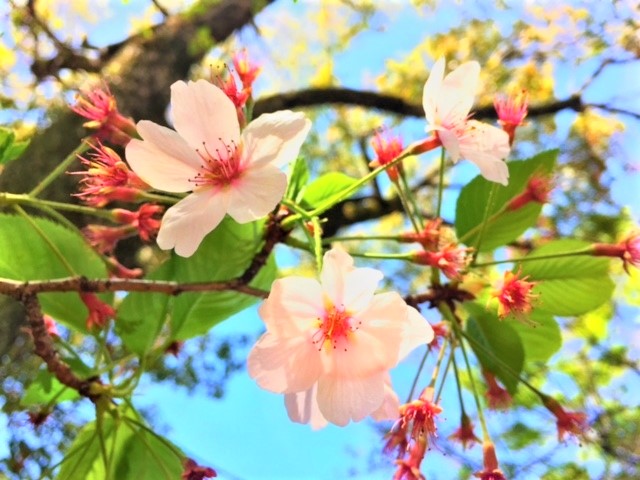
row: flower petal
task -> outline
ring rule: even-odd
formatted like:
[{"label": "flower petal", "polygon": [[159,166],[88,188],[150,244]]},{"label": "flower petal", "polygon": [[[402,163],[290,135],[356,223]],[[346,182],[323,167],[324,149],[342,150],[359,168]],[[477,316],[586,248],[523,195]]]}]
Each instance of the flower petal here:
[{"label": "flower petal", "polygon": [[425,84],[423,91],[423,106],[428,123],[433,126],[438,123],[437,118],[437,106],[444,76],[445,62],[444,58],[440,57],[433,67]]},{"label": "flower petal", "polygon": [[196,250],[206,235],[218,226],[227,211],[227,201],[224,195],[215,193],[211,188],[192,193],[167,210],[163,217],[157,239],[158,246],[164,250],[174,248],[177,255],[185,257],[191,256]]},{"label": "flower petal", "polygon": [[323,350],[323,359],[325,371],[333,375],[347,378],[353,378],[371,375],[376,372],[389,370],[398,363],[398,354],[406,321],[406,302],[395,292],[388,292],[381,294],[375,295],[366,309],[360,312],[352,318],[352,325],[355,329],[346,340],[345,347],[327,351]]},{"label": "flower petal", "polygon": [[282,336],[297,336],[314,332],[318,319],[323,317],[324,311],[323,293],[320,285],[315,279],[303,277],[286,277],[274,281],[269,296],[259,308],[259,315],[265,323],[268,332]]},{"label": "flower petal", "polygon": [[457,135],[455,131],[442,128],[438,128],[436,133],[442,144],[445,149],[451,158],[452,162],[455,163],[460,159],[460,148],[459,141]]},{"label": "flower petal", "polygon": [[193,184],[188,180],[195,176],[201,165],[201,160],[196,153],[175,131],[148,121],[143,120],[137,123],[137,131],[144,140],[132,139],[125,148],[126,158],[130,166],[137,175],[154,188],[171,192],[185,192],[193,189]]},{"label": "flower petal", "polygon": [[326,420],[340,426],[345,426],[351,420],[358,422],[372,413],[380,407],[384,400],[384,380],[387,372],[382,372],[362,378],[347,379],[333,376],[323,376],[319,379],[317,399],[320,411]]},{"label": "flower petal", "polygon": [[463,63],[445,77],[443,81],[437,105],[441,121],[445,124],[452,124],[457,123],[466,119],[473,105],[477,89],[480,72],[480,67],[478,62],[473,61]]},{"label": "flower petal", "polygon": [[194,82],[177,81],[171,87],[171,114],[174,126],[178,133],[194,148],[202,148],[203,141],[209,151],[214,153],[216,149],[223,150],[234,143],[238,145],[240,137],[240,130],[235,107],[231,101],[220,88],[202,79]]},{"label": "flower petal", "polygon": [[268,114],[264,114],[250,123],[242,133],[243,157],[256,167],[269,164],[279,168],[287,164],[296,158],[303,143],[311,127],[311,121],[302,113],[285,110]]},{"label": "flower petal", "polygon": [[241,178],[228,188],[229,202],[228,214],[239,223],[248,223],[264,216],[274,209],[285,193],[287,186],[287,175],[272,165],[267,165],[261,168],[255,169],[249,168]]},{"label": "flower petal", "polygon": [[385,379],[384,390],[384,399],[381,406],[371,414],[372,418],[377,421],[391,420],[398,418],[400,404],[398,395],[396,393],[393,389],[391,382],[391,378],[389,374],[387,374]]},{"label": "flower petal", "polygon": [[431,342],[434,337],[434,332],[431,326],[418,310],[410,306],[407,306],[407,320],[403,323],[402,336],[398,356],[399,361],[405,358],[412,350],[421,345],[425,345]]},{"label": "flower petal", "polygon": [[302,335],[286,338],[266,332],[258,341],[249,354],[247,361],[248,374],[258,383],[261,388],[277,393],[293,393],[308,390],[318,379],[322,370],[319,353],[316,347],[308,336]]},{"label": "flower petal", "polygon": [[317,382],[310,389],[303,392],[291,393],[285,395],[285,404],[289,417],[293,422],[305,424],[310,424],[313,430],[317,430],[325,427],[328,423],[320,411],[317,402]]},{"label": "flower petal", "polygon": [[472,120],[468,121],[463,136],[459,138],[460,144],[460,152],[461,156],[475,163],[480,169],[481,173],[487,180],[507,185],[509,174],[508,168],[503,159],[508,155],[510,150],[508,134],[499,128],[483,123]]},{"label": "flower petal", "polygon": [[325,292],[331,301],[337,306],[344,305],[343,294],[345,287],[345,279],[347,275],[355,269],[353,258],[345,251],[339,247],[335,247],[325,253],[323,260],[323,267],[320,276],[320,281]]}]

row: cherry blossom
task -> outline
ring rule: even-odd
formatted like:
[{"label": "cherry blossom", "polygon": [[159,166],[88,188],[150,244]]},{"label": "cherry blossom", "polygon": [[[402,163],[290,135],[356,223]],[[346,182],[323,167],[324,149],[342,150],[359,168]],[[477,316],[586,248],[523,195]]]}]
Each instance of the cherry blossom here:
[{"label": "cherry blossom", "polygon": [[[372,147],[376,155],[376,159],[370,162],[369,167],[376,168],[389,163],[398,157],[404,149],[401,137],[392,135],[388,130],[378,130],[374,136],[371,142]],[[389,179],[394,182],[398,181],[400,172],[402,171],[402,164],[390,167],[386,171]]]},{"label": "cherry blossom", "polygon": [[186,257],[193,254],[205,236],[217,227],[227,213],[239,223],[251,222],[269,213],[281,199],[286,189],[287,177],[279,168],[295,158],[311,126],[310,121],[301,113],[282,111],[263,115],[251,122],[241,134],[235,107],[222,90],[204,80],[186,83],[179,80],[171,86],[171,104],[175,131],[148,121],[140,121],[137,125],[142,140],[133,140],[127,145],[126,156],[133,170],[146,182],[154,188],[175,193],[192,192],[166,211],[156,240],[161,249],[175,249],[177,254]]},{"label": "cherry blossom", "polygon": [[[286,400],[290,416],[296,421],[310,421],[318,427],[321,422],[318,412],[326,421],[342,426],[351,421],[359,421],[370,415],[390,418],[397,415],[397,409],[391,408],[393,400],[388,390],[388,371],[418,345],[430,343],[434,333],[424,318],[395,292],[374,294],[383,274],[376,269],[354,267],[354,261],[345,251],[335,248],[324,254],[324,263],[319,282],[313,278],[289,277],[276,280],[273,284],[270,295],[260,308],[259,313],[266,325],[267,330],[251,351],[248,358],[248,373],[262,388],[276,393],[295,394]],[[316,401],[318,411],[314,413]]]},{"label": "cherry blossom", "polygon": [[537,282],[527,282],[528,276],[520,278],[521,271],[514,273],[508,270],[504,274],[504,280],[500,289],[492,293],[492,296],[498,299],[498,314],[501,319],[513,314],[518,320],[525,320],[532,310],[532,302],[539,296],[531,293]]},{"label": "cherry blossom", "polygon": [[494,99],[494,105],[498,118],[499,123],[502,125],[503,129],[509,136],[509,144],[512,145],[514,140],[516,128],[522,125],[528,112],[528,95],[525,89],[520,92],[510,95],[497,95]]},{"label": "cherry blossom", "polygon": [[478,166],[483,177],[490,181],[508,185],[509,170],[503,160],[508,154],[510,150],[508,134],[499,128],[477,121],[469,119],[469,113],[473,104],[481,67],[474,61],[464,63],[445,76],[445,60],[441,57],[434,66],[424,87],[423,96],[423,105],[428,125],[427,131],[434,131],[436,135],[455,163],[461,158],[466,158]]}]

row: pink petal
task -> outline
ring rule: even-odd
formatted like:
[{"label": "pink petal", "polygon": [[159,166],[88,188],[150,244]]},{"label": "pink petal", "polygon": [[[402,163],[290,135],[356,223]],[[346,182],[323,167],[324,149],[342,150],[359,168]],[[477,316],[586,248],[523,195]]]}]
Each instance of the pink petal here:
[{"label": "pink petal", "polygon": [[502,130],[496,127],[476,121],[468,121],[464,134],[460,139],[460,150],[461,156],[475,163],[479,168],[482,174],[487,180],[507,185],[509,174],[508,168],[503,159],[508,155],[510,150],[508,134]]},{"label": "pink petal", "polygon": [[379,421],[390,420],[398,418],[400,404],[398,396],[393,389],[391,382],[391,378],[389,374],[387,374],[385,379],[384,390],[384,399],[381,406],[370,415],[374,420]]},{"label": "pink petal", "polygon": [[137,123],[137,130],[143,140],[132,139],[128,144],[125,152],[128,163],[138,176],[154,188],[171,192],[185,192],[193,189],[193,184],[188,180],[195,176],[201,164],[201,160],[196,153],[177,133],[172,130],[149,121],[143,121]]},{"label": "pink petal", "polygon": [[203,148],[203,141],[208,150],[213,153],[217,149],[223,151],[228,146],[239,143],[240,135],[240,130],[235,107],[231,101],[222,90],[209,82],[203,79],[186,83],[182,81],[175,82],[171,87],[171,113],[175,130],[194,148]]},{"label": "pink petal", "polygon": [[313,430],[317,430],[325,427],[328,423],[320,411],[317,402],[317,382],[310,389],[303,392],[293,393],[285,395],[285,404],[289,417],[293,422],[305,424],[310,424]]},{"label": "pink petal", "polygon": [[440,93],[442,86],[444,76],[445,64],[445,60],[442,56],[434,65],[425,84],[423,91],[423,106],[427,122],[432,126],[438,123],[437,114],[437,106]]},{"label": "pink petal", "polygon": [[286,338],[266,332],[258,341],[249,354],[247,361],[248,374],[255,380],[261,388],[277,393],[293,393],[308,390],[318,379],[321,373],[321,365],[319,353],[316,347],[307,336],[301,335]]},{"label": "pink petal", "polygon": [[387,372],[381,372],[370,376],[362,378],[347,379],[333,376],[322,376],[318,382],[318,389],[317,400],[320,411],[326,420],[340,426],[345,426],[351,420],[360,421],[375,411],[382,405],[384,398],[384,380]]},{"label": "pink petal", "polygon": [[259,314],[270,333],[283,336],[296,336],[314,333],[319,318],[323,317],[325,312],[323,294],[320,284],[315,279],[303,277],[285,277],[274,281],[268,298],[264,301],[259,310]]},{"label": "pink petal", "polygon": [[282,198],[287,188],[287,178],[285,174],[274,166],[267,165],[258,169],[249,168],[244,175],[228,188],[229,202],[229,215],[239,223],[248,223],[264,216],[271,212]]},{"label": "pink petal", "polygon": [[437,134],[443,146],[451,158],[452,162],[455,163],[460,159],[460,147],[458,137],[454,130],[448,130],[443,128],[437,129]]},{"label": "pink petal", "polygon": [[398,356],[399,361],[405,358],[412,350],[421,345],[425,345],[431,342],[434,337],[434,333],[432,327],[420,313],[419,311],[412,307],[407,306],[407,319],[403,323],[402,336]]},{"label": "pink petal", "polygon": [[383,276],[381,271],[371,268],[355,268],[344,277],[344,290],[342,293],[342,300],[344,307],[349,311],[354,313],[359,312],[368,307],[372,300],[379,283]]},{"label": "pink petal", "polygon": [[394,291],[375,295],[367,308],[356,315],[352,319],[352,326],[357,329],[350,335],[344,347],[329,351],[323,350],[323,359],[325,371],[336,376],[353,378],[366,376],[393,368],[398,362],[398,354],[401,342],[404,326],[407,321],[406,310],[407,306],[403,299]]},{"label": "pink petal", "polygon": [[269,164],[279,168],[287,164],[296,158],[303,143],[311,127],[311,121],[302,113],[286,110],[268,114],[264,114],[249,124],[243,132],[242,136],[243,148],[243,157],[256,167]]},{"label": "pink petal", "polygon": [[192,193],[167,210],[163,217],[157,239],[158,246],[164,250],[174,248],[177,255],[185,257],[191,256],[196,250],[206,235],[218,226],[226,213],[227,203],[225,196],[217,194],[210,188]]}]

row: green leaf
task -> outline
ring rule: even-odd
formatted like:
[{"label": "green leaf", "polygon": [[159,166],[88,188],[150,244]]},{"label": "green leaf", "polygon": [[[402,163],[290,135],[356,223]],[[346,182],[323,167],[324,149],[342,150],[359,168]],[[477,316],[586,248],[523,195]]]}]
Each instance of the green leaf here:
[{"label": "green leaf", "polygon": [[346,175],[340,172],[330,172],[321,176],[311,183],[306,188],[301,202],[303,207],[309,209],[315,208],[335,197],[358,181],[357,179]]},{"label": "green leaf", "polygon": [[464,243],[471,246],[475,246],[479,234],[492,188],[496,188],[494,198],[489,213],[490,220],[487,224],[484,233],[480,251],[490,251],[517,238],[529,228],[534,226],[542,208],[540,203],[530,203],[514,211],[504,211],[505,206],[514,198],[524,192],[529,180],[533,175],[548,174],[552,172],[558,153],[556,149],[542,153],[527,160],[508,162],[510,176],[508,186],[502,186],[478,176],[463,188],[457,200],[455,226],[458,238]]},{"label": "green leaf", "polygon": [[[254,304],[259,299],[241,293],[227,291],[203,293],[186,293],[170,299],[167,295],[140,293],[131,293],[123,301],[118,310],[117,331],[129,349],[135,353],[142,355],[149,351],[164,326],[168,326],[167,341],[187,339],[205,333],[216,324]],[[173,256],[147,278],[159,280],[171,280],[179,282],[205,282],[229,280],[243,273],[261,244],[263,222],[241,225],[227,218],[211,233],[204,240],[194,255],[188,258]],[[255,288],[268,289],[275,278],[276,270],[275,260],[271,257],[251,283]]]},{"label": "green leaf", "polygon": [[[42,280],[62,278],[74,275],[83,275],[90,278],[106,278],[107,274],[106,267],[97,253],[91,249],[81,235],[49,220],[41,218],[32,218],[35,223],[44,233],[46,240],[41,236],[25,218],[12,215],[0,214],[0,277],[18,280]],[[39,295],[43,311],[67,326],[80,331],[86,332],[87,309],[76,292],[67,293],[48,293]],[[65,265],[65,260],[70,268]]]},{"label": "green leaf", "polygon": [[502,439],[506,442],[510,449],[515,450],[520,450],[535,443],[539,444],[542,438],[541,432],[537,429],[533,429],[521,422],[517,422],[507,431],[501,435]]},{"label": "green leaf", "polygon": [[484,306],[475,303],[467,302],[465,307],[469,314],[466,325],[466,332],[471,341],[469,342],[482,366],[496,375],[512,395],[515,393],[518,383],[518,379],[523,367],[525,352],[521,339],[516,330],[509,323],[498,320],[496,313],[487,310]]},{"label": "green leaf", "polygon": [[20,400],[20,405],[26,407],[55,404],[70,400],[74,400],[81,397],[77,391],[66,386],[61,383],[47,370],[40,370],[34,380],[29,386]]},{"label": "green leaf", "polygon": [[510,325],[518,334],[524,347],[525,357],[526,361],[546,362],[555,353],[559,350],[562,345],[562,338],[560,329],[556,321],[553,316],[546,312],[534,309],[528,319],[535,323],[533,325],[524,323],[516,320],[505,320],[506,324]]},{"label": "green leaf", "polygon": [[[537,308],[558,316],[570,316],[583,314],[595,309],[610,299],[615,285],[608,275],[609,259],[583,255],[560,258],[553,258],[522,262],[522,276],[528,275],[530,281],[540,282],[533,289],[534,294],[539,294]],[[551,242],[536,249],[529,254],[527,258],[543,256],[575,251],[587,247],[589,243],[576,240],[565,239]]]},{"label": "green leaf", "polygon": [[293,201],[297,203],[300,202],[309,179],[309,171],[306,162],[302,157],[298,157],[292,167],[292,171],[290,177],[285,198]]},{"label": "green leaf", "polygon": [[4,165],[16,159],[22,154],[29,144],[29,141],[16,141],[14,132],[5,128],[0,128],[0,165]]},{"label": "green leaf", "polygon": [[114,412],[103,413],[101,428],[96,421],[87,424],[80,432],[66,454],[56,480],[102,480],[106,479],[105,462],[100,448],[99,427],[109,457],[110,473],[109,478],[147,480],[172,480],[180,478],[182,471],[182,456],[179,450],[161,437],[142,427],[144,420],[126,404]]},{"label": "green leaf", "polygon": [[168,446],[168,441],[148,431],[133,425],[126,425],[127,436],[117,460],[114,478],[121,479],[152,480],[172,480],[181,478],[183,470],[182,462],[173,449]]}]

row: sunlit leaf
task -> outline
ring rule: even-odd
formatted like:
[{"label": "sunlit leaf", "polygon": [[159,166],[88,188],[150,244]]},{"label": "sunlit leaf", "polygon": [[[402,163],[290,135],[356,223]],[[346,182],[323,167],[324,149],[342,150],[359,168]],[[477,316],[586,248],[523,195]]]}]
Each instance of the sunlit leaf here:
[{"label": "sunlit leaf", "polygon": [[357,182],[357,179],[351,177],[339,172],[331,172],[321,176],[317,179],[309,184],[305,190],[302,200],[302,205],[306,208],[314,208],[336,196]]},{"label": "sunlit leaf", "polygon": [[[605,258],[583,255],[558,258],[553,258],[522,262],[522,275],[528,275],[531,281],[539,281],[533,292],[539,296],[538,308],[555,315],[568,316],[586,313],[598,307],[611,298],[614,288],[614,284],[608,274],[609,260]],[[551,242],[532,251],[526,258],[541,257],[579,250],[590,244],[575,240],[565,239]]]},{"label": "sunlit leaf", "polygon": [[521,339],[527,361],[534,361],[545,362],[555,353],[559,350],[562,345],[562,338],[559,326],[554,317],[546,312],[535,309],[528,318],[532,323],[526,323],[516,320],[510,320],[506,321],[517,333]]},{"label": "sunlit leaf", "polygon": [[20,400],[20,404],[25,407],[54,404],[70,400],[74,400],[81,397],[77,391],[68,387],[61,383],[54,377],[52,373],[47,370],[40,370],[34,380],[27,389]]},{"label": "sunlit leaf", "polygon": [[491,191],[495,187],[495,194],[489,210],[489,220],[484,230],[484,234],[482,238],[481,251],[490,251],[515,239],[535,224],[542,207],[541,203],[531,202],[518,209],[511,211],[505,211],[506,205],[514,198],[523,192],[530,178],[535,175],[547,175],[552,169],[555,164],[557,153],[554,149],[540,154],[527,160],[508,162],[510,176],[508,186],[498,185],[478,176],[463,188],[457,200],[455,226],[458,238],[466,244],[471,246],[475,246],[485,214]]}]

